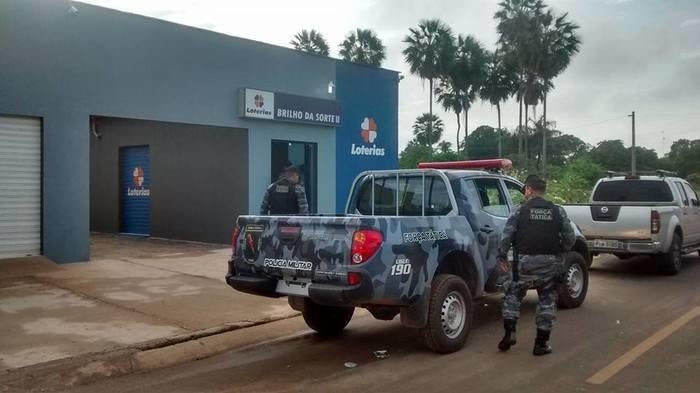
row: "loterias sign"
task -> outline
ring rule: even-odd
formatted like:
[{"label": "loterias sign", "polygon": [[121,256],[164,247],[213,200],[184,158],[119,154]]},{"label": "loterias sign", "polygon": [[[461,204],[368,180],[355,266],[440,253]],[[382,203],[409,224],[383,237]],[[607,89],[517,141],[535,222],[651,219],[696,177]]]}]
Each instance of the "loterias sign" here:
[{"label": "loterias sign", "polygon": [[240,95],[241,109],[241,117],[312,124],[334,127],[341,126],[342,122],[341,106],[335,101],[260,90],[248,88],[243,88]]}]

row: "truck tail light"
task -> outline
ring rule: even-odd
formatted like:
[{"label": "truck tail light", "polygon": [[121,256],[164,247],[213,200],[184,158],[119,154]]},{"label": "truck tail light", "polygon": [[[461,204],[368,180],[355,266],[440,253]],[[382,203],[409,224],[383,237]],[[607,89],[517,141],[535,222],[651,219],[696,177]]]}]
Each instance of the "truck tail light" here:
[{"label": "truck tail light", "polygon": [[354,233],[351,249],[351,264],[359,264],[365,262],[374,255],[381,245],[383,241],[383,237],[381,232],[374,230],[359,230]]},{"label": "truck tail light", "polygon": [[661,221],[659,212],[655,210],[651,210],[650,221],[650,225],[651,233],[654,234],[658,234],[660,230],[661,225]]},{"label": "truck tail light", "polygon": [[235,254],[237,250],[238,243],[238,239],[240,234],[240,227],[236,226],[233,231],[232,236],[231,245],[232,243],[232,253]]},{"label": "truck tail light", "polygon": [[351,285],[355,285],[359,284],[361,280],[361,276],[360,273],[356,272],[349,272],[347,278],[348,284]]}]

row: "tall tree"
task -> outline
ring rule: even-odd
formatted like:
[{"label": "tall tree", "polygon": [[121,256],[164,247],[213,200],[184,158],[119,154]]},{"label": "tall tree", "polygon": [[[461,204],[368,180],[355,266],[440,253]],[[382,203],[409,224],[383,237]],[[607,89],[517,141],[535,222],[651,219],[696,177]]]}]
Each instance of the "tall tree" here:
[{"label": "tall tree", "polygon": [[451,150],[452,145],[450,142],[446,141],[442,141],[438,143],[438,147],[437,147],[440,153],[449,153]]},{"label": "tall tree", "polygon": [[[454,59],[448,73],[459,87],[461,91],[463,109],[465,116],[465,141],[469,133],[468,114],[472,104],[476,99],[480,88],[483,83],[486,76],[489,58],[488,53],[477,39],[470,35],[465,36],[459,35],[457,39]],[[468,156],[468,145],[464,145],[465,156]]]},{"label": "tall tree", "polygon": [[[542,92],[543,112],[543,124],[547,125],[547,93],[553,87],[552,80],[566,69],[570,63],[572,57],[580,51],[581,40],[577,32],[579,26],[568,20],[568,13],[557,16],[549,8],[545,13],[540,15],[539,20],[541,27],[539,49],[537,57],[538,65],[538,73],[543,82],[544,88]],[[542,173],[546,178],[547,148],[547,132],[542,132]]]},{"label": "tall tree", "polygon": [[314,29],[309,30],[303,29],[293,37],[290,43],[295,49],[306,52],[325,56],[329,56],[329,46],[322,34]]},{"label": "tall tree", "polygon": [[675,170],[678,171],[679,175],[685,177],[694,174],[700,174],[700,139],[693,140],[683,139],[679,139],[673,143],[667,156],[672,164]]},{"label": "tall tree", "polygon": [[385,57],[385,47],[374,31],[369,29],[358,29],[348,34],[345,39],[340,45],[340,49],[339,53],[342,58],[347,61],[375,66],[380,66]]},{"label": "tall tree", "polygon": [[[429,81],[429,113],[432,117],[434,80],[448,71],[454,54],[454,37],[451,28],[438,19],[422,20],[417,27],[409,29],[409,34],[402,40],[409,45],[403,51],[404,57],[409,66],[411,73]],[[428,130],[427,137],[431,138],[432,131]],[[428,144],[432,146],[433,140],[429,138]],[[427,124],[431,128],[431,123]]]},{"label": "tall tree", "polygon": [[502,142],[500,136],[502,134],[501,119],[501,103],[506,101],[517,91],[515,75],[512,69],[508,67],[498,51],[491,56],[487,69],[486,76],[480,90],[480,97],[496,107],[498,119],[498,158],[503,156]]},{"label": "tall tree", "polygon": [[468,100],[461,87],[450,75],[440,77],[439,85],[435,88],[435,92],[438,102],[441,103],[445,111],[451,111],[456,115],[457,121],[457,153],[459,154],[461,144],[462,144],[460,137],[461,123],[461,113],[465,105],[465,100]]},{"label": "tall tree", "polygon": [[434,144],[441,139],[444,129],[444,125],[441,119],[439,119],[436,115],[428,113],[424,113],[417,117],[412,127],[415,138],[417,142],[432,149]]},{"label": "tall tree", "polygon": [[522,159],[524,139],[522,117],[522,107],[524,98],[528,93],[536,75],[536,62],[538,35],[541,30],[538,24],[538,17],[544,12],[545,6],[542,0],[504,0],[499,3],[499,9],[494,16],[497,22],[498,48],[507,62],[514,67],[518,76],[518,88],[517,97],[520,110],[518,131],[519,135],[519,155]]}]

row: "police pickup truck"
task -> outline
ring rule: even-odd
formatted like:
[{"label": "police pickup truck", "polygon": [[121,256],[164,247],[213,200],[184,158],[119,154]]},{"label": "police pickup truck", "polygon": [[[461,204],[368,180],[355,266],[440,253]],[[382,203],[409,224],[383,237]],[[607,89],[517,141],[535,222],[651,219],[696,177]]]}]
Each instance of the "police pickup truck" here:
[{"label": "police pickup truck", "polygon": [[594,253],[609,253],[624,259],[637,255],[647,254],[655,257],[659,266],[665,274],[674,275],[680,273],[682,262],[682,254],[700,249],[700,202],[698,196],[690,184],[685,180],[665,171],[658,171],[652,175],[636,176],[611,172],[607,178],[600,179],[593,189],[590,204],[564,205],[569,218],[579,226],[587,239],[590,251]]},{"label": "police pickup truck", "polygon": [[[320,334],[329,335],[339,334],[349,322],[356,307],[366,308],[378,320],[391,320],[399,315],[404,326],[420,329],[425,345],[439,353],[453,352],[462,348],[472,324],[473,299],[498,291],[502,278],[496,268],[497,247],[508,216],[515,206],[523,200],[522,183],[498,172],[474,169],[498,170],[512,166],[509,160],[483,160],[446,163],[425,163],[413,170],[371,171],[362,173],[355,179],[344,215],[332,216],[239,216],[233,234],[233,252],[225,282],[239,291],[269,297],[288,296],[290,307],[301,312],[308,325]],[[559,307],[577,308],[584,301],[588,286],[588,267],[591,258],[584,237],[575,229],[578,238],[572,251],[566,256],[564,280],[559,290]]]}]

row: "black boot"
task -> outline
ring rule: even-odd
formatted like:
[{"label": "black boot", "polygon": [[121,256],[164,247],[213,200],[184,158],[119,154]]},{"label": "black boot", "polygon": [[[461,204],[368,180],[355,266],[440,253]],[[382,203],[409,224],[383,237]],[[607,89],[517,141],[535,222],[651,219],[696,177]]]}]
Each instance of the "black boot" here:
[{"label": "black boot", "polygon": [[538,356],[542,356],[552,353],[552,348],[548,343],[550,336],[550,331],[538,329],[534,347],[533,351],[533,355]]},{"label": "black boot", "polygon": [[516,330],[516,319],[504,319],[504,326],[505,334],[501,341],[499,342],[498,346],[499,350],[504,352],[509,350],[512,346],[516,344],[515,334]]}]

